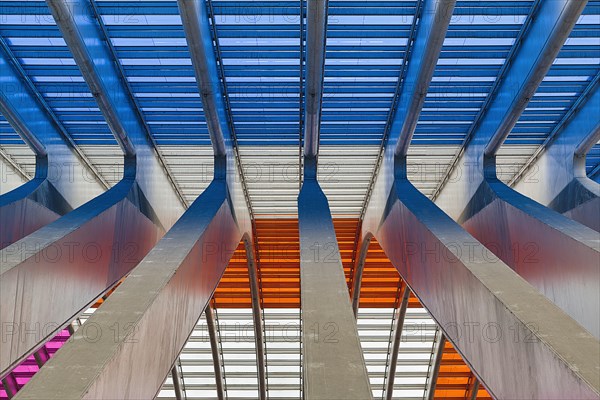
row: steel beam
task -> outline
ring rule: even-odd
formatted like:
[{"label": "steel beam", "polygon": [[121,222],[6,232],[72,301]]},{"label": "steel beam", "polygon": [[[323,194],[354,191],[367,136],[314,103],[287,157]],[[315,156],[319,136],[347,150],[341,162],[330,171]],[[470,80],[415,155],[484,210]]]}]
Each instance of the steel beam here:
[{"label": "steel beam", "polygon": [[589,83],[589,85],[543,145],[536,151],[517,175],[509,183],[515,184],[514,189],[538,202],[595,230],[600,232],[600,215],[597,211],[600,207],[600,185],[587,177],[585,170],[585,156],[600,139],[600,73]]},{"label": "steel beam", "polygon": [[368,250],[373,236],[369,234],[361,239],[363,240],[359,242],[359,251],[355,267],[353,280],[352,301],[352,305],[353,311],[355,318],[358,316],[358,312],[360,300],[360,294],[361,290],[362,280],[366,258],[368,254]]},{"label": "steel beam", "polygon": [[389,367],[387,373],[386,385],[384,389],[383,396],[386,400],[392,400],[393,396],[397,363],[401,339],[406,313],[411,291],[408,285],[404,284],[403,293],[400,304],[398,309],[394,327],[392,343],[392,350],[390,356]]},{"label": "steel beam", "polygon": [[108,125],[127,158],[137,157],[140,164],[137,179],[140,186],[145,195],[152,200],[159,199],[161,207],[157,207],[157,213],[163,225],[168,229],[183,212],[187,205],[178,191],[173,185],[173,181],[161,159],[155,144],[129,89],[126,78],[122,73],[119,60],[115,58],[111,46],[95,11],[95,5],[88,0],[46,0],[49,8],[78,66]]},{"label": "steel beam", "polygon": [[[17,396],[22,399],[42,397],[48,399],[81,398],[110,398],[129,399],[152,398],[156,395],[216,288],[225,268],[242,237],[242,232],[248,232],[250,227],[248,213],[244,211],[244,200],[229,190],[225,171],[219,171],[224,165],[224,160],[217,159],[215,179],[170,230],[81,328],[76,331],[71,342],[64,345],[48,363],[49,368],[42,369]],[[158,353],[147,349],[162,349]]]},{"label": "steel beam", "polygon": [[219,340],[218,322],[217,322],[213,305],[209,303],[205,309],[205,314],[210,344],[213,363],[217,396],[218,400],[222,400],[226,399],[225,388],[225,381],[223,372],[224,370],[221,360],[221,356]]},{"label": "steel beam", "polygon": [[172,378],[175,395],[176,400],[182,400],[185,398],[182,391],[181,384],[181,376],[178,369],[177,368],[177,364],[178,360],[177,359],[171,370],[171,376]]},{"label": "steel beam", "polygon": [[[112,335],[96,335],[90,344],[90,329],[80,329],[75,332],[73,341],[65,344],[49,362],[49,368],[42,369],[19,394],[20,398],[116,398],[125,399],[154,398],[217,286],[227,264],[245,232],[251,232],[249,213],[240,183],[239,171],[236,167],[230,138],[225,138],[225,153],[215,155],[215,175],[213,181],[154,248],[145,257],[84,326],[97,328],[96,333],[114,331]],[[158,347],[162,352],[147,352]],[[221,133],[227,128],[222,124]],[[219,136],[212,131],[211,137]]]},{"label": "steel beam", "polygon": [[456,0],[434,0],[425,2],[423,12],[418,26],[410,60],[397,109],[390,132],[390,141],[396,143],[395,154],[402,156],[406,155],[431,81],[454,9]]},{"label": "steel beam", "polygon": [[244,243],[247,260],[251,298],[253,314],[253,324],[256,348],[257,368],[257,372],[259,391],[259,400],[267,400],[267,393],[265,355],[265,350],[264,329],[257,274],[255,252],[251,236],[245,233],[244,238]]},{"label": "steel beam", "polygon": [[215,155],[224,156],[231,140],[231,134],[227,123],[225,107],[218,70],[210,28],[209,16],[206,2],[202,0],[177,0],[187,41],[194,67],[196,79],[202,99],[203,108]]},{"label": "steel beam", "polygon": [[317,180],[317,161],[319,146],[319,131],[320,127],[328,4],[327,0],[312,0],[307,3],[306,83],[305,96],[304,179],[298,198],[298,214],[300,245],[300,276],[303,335],[303,396],[309,400],[338,398],[353,399],[372,399],[372,394],[355,321],[328,202]]},{"label": "steel beam", "polygon": [[439,328],[436,333],[436,337],[434,345],[432,364],[430,368],[427,384],[424,396],[427,400],[432,400],[434,399],[436,387],[440,369],[442,359],[446,342],[446,339],[443,332]]},{"label": "steel beam", "polygon": [[318,156],[322,98],[323,98],[323,83],[325,56],[327,22],[328,12],[328,0],[309,0],[307,4],[306,57],[305,109],[305,117],[304,125],[305,129],[304,140],[304,156],[310,158],[315,158]]},{"label": "steel beam", "polygon": [[0,111],[15,130],[32,149],[36,155],[36,173],[32,180],[11,191],[0,196],[0,248],[4,248],[56,219],[99,194],[107,187],[105,183],[88,161],[69,139],[64,130],[43,99],[25,73],[4,39],[0,37],[0,68],[2,72],[0,79]]},{"label": "steel beam", "polygon": [[470,134],[458,159],[453,162],[460,173],[460,179],[454,179],[451,184],[447,179],[442,187],[438,188],[435,197],[437,203],[454,218],[458,217],[468,202],[473,197],[478,186],[484,179],[484,167],[488,166],[488,173],[495,164],[495,154],[516,123],[542,81],[587,3],[587,0],[539,1],[535,17],[531,19],[527,30],[513,46],[516,50],[513,57],[508,59],[502,79],[498,84],[483,115],[478,120],[475,128]]},{"label": "steel beam", "polygon": [[[408,181],[405,158],[388,158],[377,181],[375,190],[363,226],[363,236],[372,233],[402,277],[439,325],[446,336],[495,398],[596,398],[600,390],[600,378],[595,371],[600,367],[600,342],[524,280],[440,210]],[[394,147],[390,147],[387,154],[392,156]]]},{"label": "steel beam", "polygon": [[126,164],[126,177],[108,191],[64,216],[0,251],[0,314],[4,339],[0,344],[3,356],[0,362],[0,376],[5,374],[71,321],[135,266],[154,245],[164,232],[152,207],[141,191],[135,179],[135,161]]},{"label": "steel beam", "polygon": [[358,334],[356,323],[348,294],[348,290],[332,220],[327,200],[316,179],[316,158],[305,158],[305,177],[298,199],[298,214],[300,241],[300,272],[303,337],[303,373],[304,395],[307,400],[319,399],[328,400],[333,398],[356,399],[372,399],[372,394]]},{"label": "steel beam", "polygon": [[470,379],[468,390],[466,395],[466,399],[472,400],[476,400],[477,398],[478,393],[480,385],[480,383],[478,379],[474,376],[473,375]]},{"label": "steel beam", "polygon": [[[415,188],[407,179],[406,157],[395,156],[396,142],[392,141],[387,146],[384,159],[362,227],[362,237],[373,234],[401,276],[431,314],[447,337],[495,398],[596,398],[600,391],[600,378],[595,371],[600,367],[600,342],[536,290],[490,252]],[[491,327],[499,335],[489,336]],[[470,306],[476,301],[477,307]]]},{"label": "steel beam", "polygon": [[[462,174],[444,189],[436,202],[498,257],[597,337],[600,337],[600,321],[594,316],[600,313],[600,245],[597,232],[549,209],[509,188],[497,178],[495,155],[498,148],[510,131],[538,87],[585,6],[586,1],[572,0],[540,2],[538,11],[522,41],[485,113],[473,133],[459,164]],[[566,270],[563,265],[573,265]]]}]

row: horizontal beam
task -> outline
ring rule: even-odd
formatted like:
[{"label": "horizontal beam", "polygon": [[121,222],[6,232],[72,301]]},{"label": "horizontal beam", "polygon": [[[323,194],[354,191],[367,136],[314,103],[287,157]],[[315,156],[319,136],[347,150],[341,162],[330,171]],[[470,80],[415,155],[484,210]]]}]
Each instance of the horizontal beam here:
[{"label": "horizontal beam", "polygon": [[304,157],[315,158],[318,156],[321,117],[322,111],[323,85],[328,9],[328,0],[312,0],[307,2],[306,45],[306,67],[305,100],[305,114]]}]

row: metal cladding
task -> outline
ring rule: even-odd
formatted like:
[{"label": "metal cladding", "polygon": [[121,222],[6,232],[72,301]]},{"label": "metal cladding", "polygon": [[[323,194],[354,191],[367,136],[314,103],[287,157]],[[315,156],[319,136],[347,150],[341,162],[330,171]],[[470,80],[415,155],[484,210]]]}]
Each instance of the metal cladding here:
[{"label": "metal cladding", "polygon": [[[514,189],[534,200],[596,231],[600,231],[600,215],[597,211],[600,207],[600,185],[586,176],[585,171],[585,157],[593,145],[600,140],[600,116],[597,111],[600,107],[600,75],[596,75],[578,101],[564,118],[564,123],[560,124],[539,151],[542,154],[535,154],[523,169],[521,174],[516,178],[517,182]],[[523,176],[530,170],[533,176]]]},{"label": "metal cladding", "polygon": [[38,93],[34,93],[26,84],[24,72],[3,39],[0,38],[0,68],[2,72],[0,79],[0,110],[16,131],[36,154],[36,172],[32,180],[12,191],[0,196],[0,214],[2,221],[0,228],[0,249],[22,238],[84,203],[92,197],[101,193],[106,186],[94,177],[94,173],[67,140]]},{"label": "metal cladding", "polygon": [[[116,326],[121,327],[115,336],[105,335],[95,342],[90,354],[86,341],[88,333],[82,328],[76,332],[74,341],[64,346],[50,362],[53,367],[44,369],[17,395],[21,398],[42,397],[53,398],[152,398],[156,395],[217,286],[225,268],[243,236],[250,238],[250,219],[232,157],[231,140],[225,140],[225,152],[215,154],[215,176],[211,183],[163,238],[141,262],[101,308],[86,324],[99,327],[102,332]],[[63,360],[76,360],[77,371],[73,371]],[[147,348],[162,348],[161,353],[147,352]],[[131,362],[148,368],[128,368]],[[63,382],[54,388],[48,394],[48,385]],[[214,57],[204,62],[216,63]],[[165,331],[164,326],[178,327]],[[187,20],[192,25],[199,20]],[[155,335],[159,331],[164,331],[164,335]]]},{"label": "metal cladding", "polygon": [[[215,179],[179,220],[92,317],[85,324],[98,328],[94,333],[82,328],[75,332],[73,341],[66,344],[48,363],[53,368],[43,368],[18,394],[17,398],[26,399],[40,398],[55,399],[75,398],[88,399],[108,398],[131,399],[154,398],[211,297],[230,258],[242,237],[243,220],[235,220],[225,179]],[[119,330],[115,335],[103,334],[98,337],[97,332],[110,332],[116,325]],[[165,326],[178,328],[164,330]],[[160,352],[147,351],[161,348]],[[94,343],[89,342],[93,335]]]}]

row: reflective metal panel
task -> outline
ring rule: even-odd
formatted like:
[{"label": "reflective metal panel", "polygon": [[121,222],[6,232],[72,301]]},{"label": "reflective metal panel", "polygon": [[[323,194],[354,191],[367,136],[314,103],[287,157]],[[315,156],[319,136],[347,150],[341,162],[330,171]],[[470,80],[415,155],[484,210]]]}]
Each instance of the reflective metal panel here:
[{"label": "reflective metal panel", "polygon": [[535,93],[560,50],[588,1],[573,0],[540,1],[539,9],[526,33],[520,41],[512,45],[520,47],[508,66],[503,78],[494,93],[489,94],[493,98],[482,118],[467,140],[464,153],[460,153],[453,179],[447,181],[436,199],[436,203],[453,218],[457,218],[474,195],[483,178],[484,163],[492,162],[493,158]]}]

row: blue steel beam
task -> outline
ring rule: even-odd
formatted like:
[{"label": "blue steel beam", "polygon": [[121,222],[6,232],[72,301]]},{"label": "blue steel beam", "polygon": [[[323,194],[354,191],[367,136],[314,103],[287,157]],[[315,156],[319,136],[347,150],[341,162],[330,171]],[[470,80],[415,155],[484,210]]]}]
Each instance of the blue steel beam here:
[{"label": "blue steel beam", "polygon": [[600,139],[600,73],[590,83],[576,102],[544,143],[526,163],[516,176],[508,183],[514,185],[515,190],[556,211],[595,230],[600,232],[600,216],[597,211],[600,207],[600,185],[586,176],[585,169],[585,157],[588,152]]},{"label": "blue steel beam", "polygon": [[[98,106],[126,157],[131,158],[136,157],[139,165],[136,178],[142,190],[156,208],[162,223],[168,228],[180,216],[187,205],[161,159],[155,144],[129,89],[118,60],[113,53],[112,48],[95,11],[95,5],[88,0],[47,0],[48,5],[57,24]],[[160,201],[160,208],[155,203],[155,199]]]},{"label": "blue steel beam", "polygon": [[0,79],[0,111],[17,132],[36,154],[36,171],[33,179],[12,191],[0,196],[0,217],[1,221],[0,234],[0,249],[24,237],[102,192],[108,186],[96,170],[69,138],[60,124],[31,82],[3,38],[0,38],[0,68],[2,72]]},{"label": "blue steel beam", "polygon": [[425,1],[423,12],[417,29],[415,41],[412,48],[412,52],[398,105],[390,131],[390,141],[395,147],[395,155],[406,156],[420,114],[444,41],[449,23],[455,6],[456,0]]},{"label": "blue steel beam", "polygon": [[[509,188],[497,178],[495,154],[499,146],[510,131],[538,87],[584,8],[587,1],[571,0],[540,2],[538,11],[522,40],[514,57],[509,60],[504,78],[472,135],[458,163],[460,174],[451,183],[447,183],[436,202],[473,235],[525,279],[533,285],[595,336],[600,338],[600,322],[594,316],[600,313],[600,271],[597,267],[600,257],[600,245],[595,231],[545,207]],[[567,270],[563,269],[566,263],[575,265]]]},{"label": "blue steel beam", "polygon": [[195,74],[201,97],[208,128],[215,155],[225,157],[227,148],[231,146],[231,133],[227,121],[226,112],[216,58],[214,54],[213,40],[211,35],[208,9],[205,1],[183,1],[179,0],[178,3],[183,24],[194,67]]},{"label": "blue steel beam", "polygon": [[323,93],[323,85],[326,39],[328,7],[328,0],[309,0],[307,4],[306,57],[306,77],[304,101],[305,101],[305,116],[304,127],[305,131],[304,140],[304,156],[310,158],[316,158],[318,155]]}]

